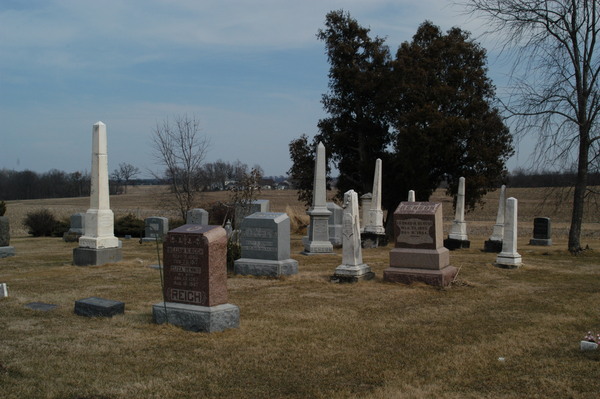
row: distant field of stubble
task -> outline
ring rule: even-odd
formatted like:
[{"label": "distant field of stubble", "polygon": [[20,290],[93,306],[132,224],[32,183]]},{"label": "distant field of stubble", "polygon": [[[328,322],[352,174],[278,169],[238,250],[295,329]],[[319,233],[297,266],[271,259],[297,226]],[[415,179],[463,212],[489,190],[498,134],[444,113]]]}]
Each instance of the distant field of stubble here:
[{"label": "distant field of stubble", "polygon": [[[330,283],[328,278],[341,261],[341,249],[333,256],[300,256],[302,227],[308,221],[294,191],[264,191],[259,197],[271,200],[271,211],[285,211],[298,220],[299,231],[291,238],[292,256],[300,262],[298,275],[277,279],[229,276],[229,302],[241,307],[240,329],[210,334],[186,332],[174,326],[152,324],[151,305],[161,301],[160,272],[148,266],[157,262],[156,245],[123,239],[123,262],[96,267],[71,267],[73,243],[65,243],[59,238],[30,238],[20,222],[29,211],[46,207],[62,218],[87,209],[88,199],[57,199],[7,202],[16,257],[0,259],[0,281],[9,284],[9,298],[0,299],[0,398],[67,398],[71,399],[148,398],[596,398],[600,389],[600,352],[579,352],[578,342],[588,330],[600,330],[600,235],[598,213],[588,213],[581,242],[592,249],[574,258],[565,249],[570,216],[568,203],[556,209],[552,203],[540,206],[549,195],[544,189],[507,189],[507,194],[519,199],[519,251],[523,257],[523,266],[515,271],[493,267],[495,255],[479,251],[491,232],[497,212],[497,193],[490,194],[484,207],[466,215],[472,248],[451,252],[451,264],[460,269],[457,281],[444,290],[420,284],[406,286],[382,281],[391,247],[363,250],[363,258],[376,274],[375,279],[352,285]],[[177,212],[164,208],[165,187],[132,187],[126,195],[111,197],[111,207],[117,217],[131,212],[142,218],[149,216],[179,217]],[[73,314],[74,300],[95,296],[126,302],[126,313],[109,319],[79,317]],[[555,244],[551,248],[527,246],[536,216],[552,218]],[[451,200],[438,191],[432,200],[443,202],[446,236],[452,219]],[[34,301],[59,305],[51,312],[32,311],[23,305]],[[227,200],[226,193],[207,193],[198,205]]]}]

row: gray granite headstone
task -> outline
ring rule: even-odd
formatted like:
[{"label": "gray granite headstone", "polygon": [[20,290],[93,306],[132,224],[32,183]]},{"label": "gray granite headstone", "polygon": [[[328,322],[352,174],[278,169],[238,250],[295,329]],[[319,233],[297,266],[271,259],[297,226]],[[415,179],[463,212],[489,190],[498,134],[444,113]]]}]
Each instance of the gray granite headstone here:
[{"label": "gray granite headstone", "polygon": [[168,218],[164,217],[149,217],[145,219],[145,225],[144,236],[143,241],[154,241],[158,239],[160,240],[167,234],[168,230]]},{"label": "gray granite headstone", "polygon": [[38,311],[44,311],[46,312],[54,309],[58,307],[58,305],[51,304],[40,302],[32,302],[25,305],[27,308]]},{"label": "gray granite headstone", "polygon": [[124,313],[125,303],[123,302],[112,300],[95,297],[90,297],[84,299],[76,300],[74,308],[74,313],[81,316],[92,317],[111,317],[115,315]]},{"label": "gray granite headstone", "polygon": [[15,248],[9,245],[10,241],[10,226],[8,217],[4,216],[0,216],[0,258],[8,257],[15,255]]},{"label": "gray granite headstone", "polygon": [[551,232],[551,223],[550,218],[544,217],[539,217],[534,219],[534,224],[533,237],[530,241],[530,245],[544,246],[548,246],[552,245]]},{"label": "gray granite headstone", "polygon": [[85,228],[85,213],[77,213],[70,216],[70,227],[68,231],[63,234],[63,240],[67,242],[75,242],[84,234]]},{"label": "gray granite headstone", "polygon": [[254,200],[244,206],[238,204],[235,209],[235,226],[238,230],[243,222],[244,218],[257,212],[270,212],[270,200],[259,199],[258,200]]},{"label": "gray granite headstone", "polygon": [[186,216],[186,224],[191,224],[208,225],[209,221],[209,214],[206,210],[199,208],[195,208],[187,211]]},{"label": "gray granite headstone", "polygon": [[245,218],[241,227],[241,258],[234,262],[234,270],[235,274],[277,277],[284,275],[296,274],[298,270],[298,262],[290,257],[290,220],[286,213],[257,212]]}]

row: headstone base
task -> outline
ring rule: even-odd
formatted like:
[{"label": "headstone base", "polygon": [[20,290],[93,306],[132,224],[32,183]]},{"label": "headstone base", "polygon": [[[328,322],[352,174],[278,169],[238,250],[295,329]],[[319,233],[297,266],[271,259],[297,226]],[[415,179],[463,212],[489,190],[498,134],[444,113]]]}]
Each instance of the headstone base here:
[{"label": "headstone base", "polygon": [[118,262],[122,260],[122,249],[117,247],[111,248],[104,248],[100,249],[84,248],[79,247],[73,249],[73,265],[78,266],[94,266]]},{"label": "headstone base", "polygon": [[470,241],[468,240],[461,240],[452,238],[448,238],[443,241],[444,248],[445,247],[450,250],[453,250],[465,248],[470,248]]},{"label": "headstone base", "polygon": [[124,314],[125,304],[124,302],[94,297],[87,298],[75,301],[74,313],[81,316],[92,317],[111,317],[118,314]]},{"label": "headstone base", "polygon": [[264,276],[271,277],[279,277],[283,275],[290,275],[298,273],[298,263],[295,259],[278,260],[280,261],[270,260],[241,258],[234,261],[234,273],[242,275]]},{"label": "headstone base", "polygon": [[383,276],[383,280],[389,282],[408,284],[415,282],[422,282],[429,285],[445,287],[449,285],[454,279],[458,271],[454,266],[448,266],[440,270],[415,269],[407,268],[399,268],[391,267],[384,270]]},{"label": "headstone base", "polygon": [[11,256],[15,256],[15,248],[12,246],[3,246],[5,247],[0,247],[0,258],[10,257]]},{"label": "headstone base", "polygon": [[483,251],[486,252],[491,252],[498,253],[502,251],[502,241],[492,240],[488,240],[484,242],[484,247]]},{"label": "headstone base", "polygon": [[532,238],[534,239],[530,239],[529,245],[538,246],[551,246],[552,244],[552,240],[550,239],[538,239]]},{"label": "headstone base", "polygon": [[209,307],[171,302],[163,302],[153,305],[153,319],[155,323],[160,324],[167,322],[181,327],[186,330],[196,332],[220,332],[228,329],[239,328],[239,309],[236,305],[230,304],[225,304]]},{"label": "headstone base", "polygon": [[140,240],[143,242],[156,242],[157,240],[157,238],[153,237],[144,237]]},{"label": "headstone base", "polygon": [[495,266],[503,268],[519,268],[522,264],[522,258],[519,254],[505,253],[501,253],[497,255]]},{"label": "headstone base", "polygon": [[341,265],[336,268],[334,272],[334,275],[330,277],[330,281],[335,282],[357,282],[361,280],[371,280],[375,275],[367,264],[362,264],[354,266],[346,265]]},{"label": "headstone base", "polygon": [[356,283],[363,280],[370,280],[375,277],[375,273],[370,271],[366,273],[358,276],[351,275],[337,274],[337,273],[330,277],[330,281],[336,283]]},{"label": "headstone base", "polygon": [[437,249],[421,249],[395,248],[391,250],[389,254],[390,260],[390,267],[400,268],[415,269],[440,270],[445,268],[450,265],[449,249],[442,247]]},{"label": "headstone base", "polygon": [[79,238],[83,235],[79,233],[68,232],[68,231],[63,234],[63,241],[68,242],[78,242]]},{"label": "headstone base", "polygon": [[386,234],[380,234],[369,232],[361,232],[361,248],[374,248],[387,246],[389,241]]},{"label": "headstone base", "polygon": [[313,241],[309,242],[307,237],[303,237],[304,249],[300,254],[307,255],[322,255],[335,254],[333,251],[333,245],[328,241]]}]

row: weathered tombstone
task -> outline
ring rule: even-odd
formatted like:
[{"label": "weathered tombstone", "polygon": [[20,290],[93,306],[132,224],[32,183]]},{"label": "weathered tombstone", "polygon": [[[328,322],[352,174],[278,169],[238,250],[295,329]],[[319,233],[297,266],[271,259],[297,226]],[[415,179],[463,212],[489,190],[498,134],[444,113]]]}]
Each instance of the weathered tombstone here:
[{"label": "weathered tombstone", "polygon": [[119,240],[114,235],[114,215],[110,208],[109,191],[108,170],[106,125],[100,121],[93,125],[92,146],[91,188],[90,201],[90,208],[86,211],[84,235],[79,238],[79,247],[73,249],[73,264],[79,266],[100,265],[111,262],[117,262],[123,259]]},{"label": "weathered tombstone", "polygon": [[484,252],[495,252],[497,253],[502,251],[502,242],[504,229],[504,225],[505,207],[506,203],[505,198],[505,192],[506,188],[503,184],[500,189],[499,198],[499,203],[496,221],[496,223],[493,227],[493,231],[491,236],[484,244]]},{"label": "weathered tombstone", "polygon": [[416,281],[438,286],[446,286],[452,282],[457,273],[457,269],[450,265],[449,250],[443,246],[443,231],[442,208],[441,203],[423,202],[401,202],[393,215],[394,219],[395,248],[390,251],[390,267],[384,270],[384,281],[399,282],[409,284]]},{"label": "weathered tombstone", "polygon": [[289,275],[298,273],[298,262],[290,257],[290,219],[286,213],[257,212],[244,218],[241,228],[241,258],[234,261],[234,274],[279,277],[283,275]]},{"label": "weathered tombstone", "polygon": [[544,217],[539,217],[534,219],[534,224],[533,237],[529,243],[530,245],[543,246],[552,246],[551,231],[551,222],[550,218]]},{"label": "weathered tombstone", "polygon": [[409,190],[408,195],[408,202],[413,202],[417,201],[415,199],[415,191],[413,190]]},{"label": "weathered tombstone", "polygon": [[512,197],[506,200],[504,232],[502,250],[497,256],[495,265],[506,268],[515,268],[521,266],[522,262],[521,256],[517,251],[517,226],[518,204],[518,200]]},{"label": "weathered tombstone", "polygon": [[153,318],[156,323],[161,324],[166,322],[174,324],[191,331],[214,332],[239,327],[239,307],[228,303],[226,260],[227,254],[227,239],[225,230],[219,226],[188,224],[169,231],[163,243],[164,302],[153,305]]},{"label": "weathered tombstone", "polygon": [[362,218],[361,225],[361,234],[364,230],[364,226],[367,222],[369,219],[369,214],[371,206],[372,200],[372,194],[370,193],[365,193],[367,194],[363,194],[360,198],[361,204],[361,214]]},{"label": "weathered tombstone", "polygon": [[254,213],[259,212],[270,212],[270,200],[258,199],[260,200],[254,200],[245,205],[237,205],[235,209],[235,216],[234,220],[236,229],[240,228],[244,218]]},{"label": "weathered tombstone", "polygon": [[0,298],[8,297],[8,287],[6,283],[1,283],[0,286]]},{"label": "weathered tombstone", "polygon": [[151,241],[162,240],[168,231],[168,218],[164,217],[149,217],[145,219],[145,225],[144,236],[143,241]]},{"label": "weathered tombstone", "polygon": [[468,240],[466,223],[464,219],[465,205],[465,178],[460,176],[459,182],[456,205],[455,218],[451,227],[451,230],[446,240],[444,240],[444,246],[450,250],[453,250],[461,248],[470,248],[470,241]]},{"label": "weathered tombstone", "polygon": [[9,245],[10,243],[10,226],[8,217],[4,216],[0,216],[0,258],[8,257],[15,255],[15,251],[14,247]]},{"label": "weathered tombstone", "polygon": [[195,208],[187,211],[186,216],[186,224],[208,225],[209,221],[209,214],[206,210],[199,208]]},{"label": "weathered tombstone", "polygon": [[333,246],[338,248],[342,246],[342,234],[343,212],[343,208],[333,202],[327,202],[327,208],[331,213],[331,214],[328,220],[329,239]]},{"label": "weathered tombstone", "polygon": [[313,186],[313,190],[312,207],[306,212],[310,217],[310,224],[308,227],[308,236],[303,237],[304,250],[301,254],[308,255],[313,255],[334,254],[333,250],[333,246],[329,240],[329,235],[328,220],[331,214],[326,205],[326,167],[325,148],[321,141],[317,146],[316,150],[315,167]]},{"label": "weathered tombstone", "polygon": [[66,242],[74,242],[78,241],[81,236],[84,235],[85,229],[85,213],[77,213],[70,216],[70,227],[68,231],[63,234],[63,240]]},{"label": "weathered tombstone", "polygon": [[25,307],[30,309],[32,310],[46,312],[56,309],[59,305],[45,303],[43,302],[32,302],[24,305]]},{"label": "weathered tombstone", "polygon": [[331,281],[340,282],[356,282],[362,279],[372,279],[374,275],[369,266],[363,263],[361,244],[360,226],[360,222],[358,200],[358,194],[353,190],[349,190],[344,195],[343,234],[342,264],[336,268],[333,276],[331,277]]},{"label": "weathered tombstone", "polygon": [[226,230],[226,234],[228,239],[232,236],[233,232],[232,223],[231,225],[231,220],[227,220],[226,225],[225,223],[224,229]]},{"label": "weathered tombstone", "polygon": [[380,246],[386,246],[388,242],[383,223],[383,212],[381,207],[382,193],[382,161],[378,158],[376,162],[373,182],[372,199],[370,207],[361,238],[362,246],[365,248],[374,248]]},{"label": "weathered tombstone", "polygon": [[90,317],[111,317],[118,314],[124,314],[125,306],[125,302],[118,301],[95,297],[90,297],[75,301],[74,313],[81,316]]}]

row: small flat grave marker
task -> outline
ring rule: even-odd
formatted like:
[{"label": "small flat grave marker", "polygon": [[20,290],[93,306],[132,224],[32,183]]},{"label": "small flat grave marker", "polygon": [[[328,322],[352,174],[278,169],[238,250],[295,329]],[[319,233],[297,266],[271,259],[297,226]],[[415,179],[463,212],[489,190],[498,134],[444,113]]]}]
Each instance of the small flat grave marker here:
[{"label": "small flat grave marker", "polygon": [[74,313],[78,315],[89,317],[111,317],[115,315],[124,313],[125,303],[123,302],[95,297],[91,297],[83,299],[75,301]]},{"label": "small flat grave marker", "polygon": [[43,311],[45,312],[50,311],[58,307],[58,305],[51,304],[40,302],[32,302],[25,305],[27,308],[38,311]]}]

